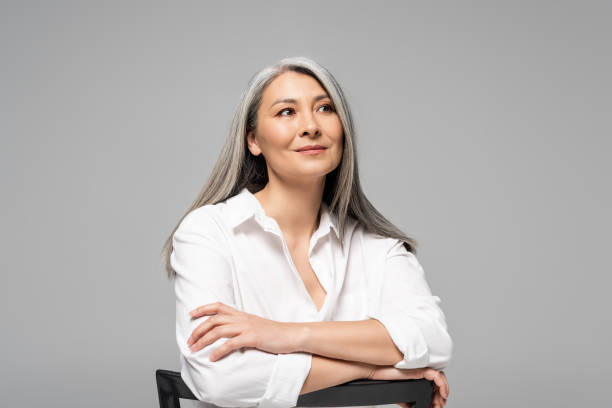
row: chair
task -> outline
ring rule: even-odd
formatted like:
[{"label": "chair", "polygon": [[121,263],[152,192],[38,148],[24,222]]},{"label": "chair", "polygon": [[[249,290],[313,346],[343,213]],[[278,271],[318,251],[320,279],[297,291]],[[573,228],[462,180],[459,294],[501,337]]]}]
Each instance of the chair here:
[{"label": "chair", "polygon": [[[367,380],[356,380],[335,386],[300,395],[297,402],[298,407],[320,407],[376,405],[393,404],[399,402],[413,402],[415,408],[429,408],[431,404],[434,382],[426,379],[398,380]],[[179,398],[197,400],[193,394],[183,381],[179,372],[159,369],[156,372],[156,377],[160,408],[180,408]]]}]

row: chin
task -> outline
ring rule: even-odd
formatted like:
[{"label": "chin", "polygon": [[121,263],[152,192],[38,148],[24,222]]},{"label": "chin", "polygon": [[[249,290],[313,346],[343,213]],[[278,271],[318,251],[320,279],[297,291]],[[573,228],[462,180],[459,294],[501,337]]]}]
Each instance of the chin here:
[{"label": "chin", "polygon": [[319,171],[315,171],[303,172],[299,176],[306,177],[323,177],[332,172],[334,170],[332,169],[323,169]]}]

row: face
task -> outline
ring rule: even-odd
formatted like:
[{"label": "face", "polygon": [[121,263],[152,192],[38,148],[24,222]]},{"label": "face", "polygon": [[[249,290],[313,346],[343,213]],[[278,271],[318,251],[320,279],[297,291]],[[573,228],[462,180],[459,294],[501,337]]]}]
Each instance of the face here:
[{"label": "face", "polygon": [[[308,75],[289,71],[278,76],[265,88],[257,115],[257,128],[247,134],[248,149],[255,155],[263,154],[267,162],[269,178],[272,174],[285,179],[298,180],[321,178],[338,167],[342,157],[343,137],[342,126],[332,101],[317,80]],[[298,149],[314,145],[323,146],[324,150],[316,150],[316,154],[298,152]]]}]

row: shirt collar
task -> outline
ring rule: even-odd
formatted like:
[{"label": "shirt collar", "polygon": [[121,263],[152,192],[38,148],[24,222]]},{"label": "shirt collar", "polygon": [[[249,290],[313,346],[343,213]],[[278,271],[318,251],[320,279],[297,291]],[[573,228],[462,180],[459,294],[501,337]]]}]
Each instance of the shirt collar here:
[{"label": "shirt collar", "polygon": [[[270,226],[270,218],[266,214],[257,198],[245,186],[239,193],[229,198],[226,202],[229,206],[228,219],[232,228],[235,228],[253,216],[263,227]],[[332,229],[339,239],[337,221],[337,217],[331,213],[326,203],[322,201],[321,206],[321,213],[319,226],[314,235],[322,235],[327,233]]]}]

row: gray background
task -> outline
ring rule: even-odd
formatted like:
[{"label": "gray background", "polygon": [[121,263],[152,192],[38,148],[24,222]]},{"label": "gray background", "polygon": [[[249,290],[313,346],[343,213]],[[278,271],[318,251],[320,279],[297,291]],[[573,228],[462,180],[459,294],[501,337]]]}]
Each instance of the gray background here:
[{"label": "gray background", "polygon": [[611,32],[611,2],[448,2],[444,3],[327,1],[291,2],[15,2],[2,2],[0,33],[2,63],[0,89],[2,147],[0,155],[2,254],[2,350],[0,406],[103,407],[156,406],[155,368],[179,369],[174,333],[174,294],[158,259],[162,244],[209,175],[227,133],[239,96],[253,73],[285,56],[307,55],[329,68],[346,90],[356,121],[361,176],[366,194],[389,219],[420,242],[419,255],[432,291],[440,297],[454,342],[453,362],[446,371],[452,391],[447,407],[600,406],[612,403],[609,390],[610,336],[609,264],[612,196],[610,189]]}]

